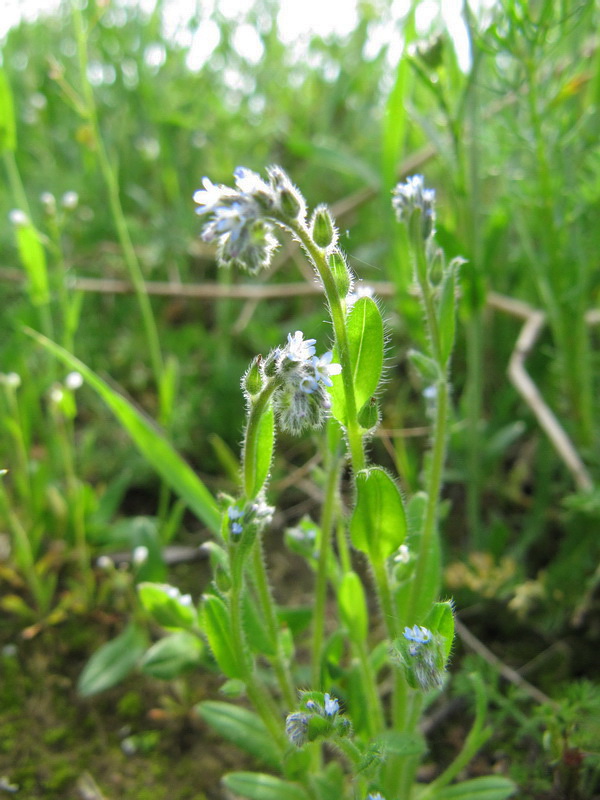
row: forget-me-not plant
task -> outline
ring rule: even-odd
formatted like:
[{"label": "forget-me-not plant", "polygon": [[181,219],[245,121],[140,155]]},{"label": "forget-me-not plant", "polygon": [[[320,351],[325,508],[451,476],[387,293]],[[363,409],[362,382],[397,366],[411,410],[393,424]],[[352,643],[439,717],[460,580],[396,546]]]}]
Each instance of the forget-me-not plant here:
[{"label": "forget-me-not plant", "polygon": [[[147,610],[175,637],[179,655],[185,641],[200,640],[206,649],[197,659],[211,662],[224,676],[223,691],[231,701],[204,701],[198,711],[219,733],[252,753],[264,765],[259,772],[233,772],[223,779],[231,793],[256,800],[409,800],[438,798],[485,739],[482,723],[485,703],[478,702],[476,723],[463,751],[427,787],[416,783],[417,766],[427,747],[418,724],[426,695],[443,688],[454,635],[452,602],[439,600],[440,552],[438,517],[450,400],[449,371],[454,342],[457,262],[447,263],[435,240],[435,195],[418,175],[397,186],[391,200],[399,221],[405,226],[407,251],[424,311],[427,341],[424,351],[411,351],[410,359],[430,391],[428,407],[432,422],[432,445],[426,461],[423,490],[405,500],[393,475],[370,460],[367,444],[380,419],[378,401],[384,356],[384,327],[380,309],[369,288],[357,282],[339,245],[336,226],[328,208],[319,204],[310,216],[303,196],[280,167],[270,167],[265,178],[244,167],[236,169],[233,186],[216,185],[206,177],[194,196],[204,241],[215,244],[219,265],[256,273],[267,268],[277,245],[277,228],[299,242],[321,283],[334,339],[321,349],[307,331],[294,330],[279,346],[253,359],[240,384],[247,404],[241,458],[241,487],[237,496],[221,498],[221,529],[209,548],[214,576],[191,617],[188,598],[161,585],[142,584],[139,595]],[[269,481],[277,430],[293,435],[321,429],[323,503],[318,520],[304,519],[285,536],[289,546],[306,560],[314,574],[314,597],[310,606],[291,610],[275,601],[268,574],[264,536],[275,511],[269,503]],[[472,797],[479,788],[491,800],[509,797],[513,787],[496,777],[474,786],[468,781],[453,787],[452,798]],[[347,465],[351,481],[350,509],[345,512],[340,493],[341,477]],[[376,608],[366,600],[372,590],[377,600]],[[240,694],[246,698],[241,706],[230,699]],[[358,570],[358,553],[369,569]],[[333,614],[337,623],[325,624]]]}]

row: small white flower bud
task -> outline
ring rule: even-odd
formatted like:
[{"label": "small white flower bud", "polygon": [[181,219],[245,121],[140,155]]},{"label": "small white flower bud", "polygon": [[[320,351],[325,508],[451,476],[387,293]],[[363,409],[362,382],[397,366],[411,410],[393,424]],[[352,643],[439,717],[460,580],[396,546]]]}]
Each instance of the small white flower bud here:
[{"label": "small white flower bud", "polygon": [[25,226],[29,223],[29,219],[27,215],[22,210],[18,209],[14,209],[9,212],[9,219],[12,224],[16,227],[21,227]]},{"label": "small white flower bud", "polygon": [[73,391],[79,389],[83,384],[83,377],[79,372],[73,371],[68,374],[65,379],[65,386],[69,389]]},{"label": "small white flower bud", "polygon": [[136,567],[140,567],[148,560],[149,552],[148,547],[141,545],[134,548],[132,555],[132,559],[133,563]]},{"label": "small white flower bud", "polygon": [[71,190],[64,193],[61,199],[61,204],[64,209],[69,210],[73,210],[77,207],[79,200],[79,196],[77,192]]}]

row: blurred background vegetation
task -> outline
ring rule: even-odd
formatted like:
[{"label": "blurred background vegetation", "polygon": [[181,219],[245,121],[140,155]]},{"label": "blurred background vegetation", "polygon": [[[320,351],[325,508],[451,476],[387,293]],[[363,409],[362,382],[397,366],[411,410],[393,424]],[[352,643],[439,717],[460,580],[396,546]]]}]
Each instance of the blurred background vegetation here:
[{"label": "blurred background vegetation", "polygon": [[[66,382],[67,372],[22,333],[25,325],[44,332],[110,381],[157,421],[214,492],[234,486],[243,403],[238,381],[255,353],[266,353],[297,328],[328,342],[320,301],[310,294],[314,278],[294,248],[283,248],[270,275],[255,278],[216,270],[213,251],[201,242],[191,197],[204,175],[226,184],[238,164],[260,171],[271,162],[283,165],[311,204],[331,203],[341,231],[341,242],[359,279],[376,286],[388,326],[388,369],[381,434],[373,443],[378,459],[396,471],[407,493],[419,489],[419,458],[428,440],[424,388],[407,364],[407,349],[423,336],[420,310],[410,293],[411,275],[403,240],[390,210],[390,189],[404,175],[420,171],[438,194],[438,237],[449,257],[463,256],[459,345],[453,367],[454,403],[446,482],[447,510],[444,525],[448,594],[455,596],[461,617],[487,642],[501,641],[501,656],[520,666],[546,652],[534,680],[550,695],[558,682],[593,676],[599,637],[599,337],[600,62],[598,5],[592,0],[503,0],[488,7],[364,0],[353,5],[346,27],[319,35],[320,17],[303,33],[287,33],[277,0],[199,3],[185,16],[178,3],[87,2],[17,25],[4,35],[0,79],[0,137],[4,170],[0,204],[0,373],[0,466],[8,469],[0,488],[0,565],[3,638],[8,642],[24,627],[31,636],[106,602],[105,577],[93,564],[99,554],[149,545],[152,556],[142,579],[164,577],[166,543],[200,544],[207,536],[171,497],[91,390]],[[312,501],[296,477],[313,451],[308,441],[282,440],[269,498],[294,522]],[[514,346],[527,320],[539,325],[525,365],[539,393],[529,404],[507,370],[529,345]],[[567,720],[554,739],[573,746]],[[557,449],[556,422],[569,446]],[[281,295],[268,298],[260,287],[266,283]]]}]

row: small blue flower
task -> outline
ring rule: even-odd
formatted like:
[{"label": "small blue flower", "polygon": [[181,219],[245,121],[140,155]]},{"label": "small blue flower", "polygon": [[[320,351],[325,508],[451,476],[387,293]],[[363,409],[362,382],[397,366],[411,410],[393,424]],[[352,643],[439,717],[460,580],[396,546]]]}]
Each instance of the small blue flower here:
[{"label": "small blue flower", "polygon": [[342,369],[341,365],[336,363],[332,363],[333,354],[331,350],[320,357],[312,356],[312,365],[314,372],[316,381],[328,387],[333,387],[333,382],[330,376],[340,374]]},{"label": "small blue flower", "polygon": [[288,343],[284,350],[284,354],[286,358],[293,362],[301,363],[308,362],[315,353],[315,349],[316,339],[303,339],[303,332],[298,330],[293,335],[288,333]]},{"label": "small blue flower", "polygon": [[335,697],[331,697],[329,693],[325,693],[324,698],[324,702],[325,714],[328,716],[333,716],[338,713],[340,707],[339,702]]},{"label": "small blue flower", "polygon": [[419,213],[421,217],[421,236],[426,239],[434,232],[435,214],[435,191],[424,187],[424,180],[422,175],[415,175],[410,177],[403,183],[398,183],[393,192],[392,204],[399,222],[408,224],[415,213]]},{"label": "small blue flower", "polygon": [[367,800],[385,800],[384,796],[379,792],[372,792],[374,793],[369,793],[367,796]]},{"label": "small blue flower", "polygon": [[405,627],[403,634],[407,640],[420,644],[425,644],[432,640],[432,633],[426,627],[414,625],[411,629],[409,626]]}]

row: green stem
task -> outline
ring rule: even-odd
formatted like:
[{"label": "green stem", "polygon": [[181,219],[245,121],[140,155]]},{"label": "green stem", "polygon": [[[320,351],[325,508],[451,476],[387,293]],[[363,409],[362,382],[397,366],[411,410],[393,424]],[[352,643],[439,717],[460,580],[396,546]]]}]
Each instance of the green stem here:
[{"label": "green stem", "polygon": [[367,725],[370,737],[373,737],[383,732],[386,726],[385,721],[381,698],[378,690],[376,678],[373,668],[370,661],[366,642],[362,640],[355,640],[353,644],[360,667],[362,682],[366,697],[368,711],[367,716]]},{"label": "green stem", "polygon": [[4,486],[0,481],[0,508],[3,512],[4,517],[8,522],[12,532],[15,561],[26,577],[27,583],[36,604],[42,615],[48,611],[49,603],[48,593],[44,589],[43,584],[36,571],[34,554],[26,531],[19,519],[10,506]]},{"label": "green stem", "polygon": [[267,624],[270,639],[275,644],[276,654],[272,662],[286,706],[291,709],[295,707],[297,698],[290,672],[281,645],[281,640],[275,606],[267,577],[262,544],[262,538],[259,533],[255,542],[253,550],[253,578],[259,597],[262,612]]},{"label": "green stem", "polygon": [[341,462],[337,454],[329,453],[325,494],[321,515],[320,526],[320,546],[315,591],[312,638],[311,685],[314,690],[322,689],[321,672],[321,663],[326,613],[326,603],[329,572],[329,560],[331,556],[331,542],[335,521],[337,491],[339,482]]},{"label": "green stem", "polygon": [[[363,447],[363,440],[357,416],[357,409],[354,389],[353,376],[345,319],[345,314],[335,281],[327,262],[324,251],[315,245],[305,225],[296,224],[292,229],[294,233],[299,239],[309,256],[322,282],[325,292],[333,325],[335,341],[342,370],[342,379],[345,397],[347,416],[346,432],[352,467],[354,474],[365,468],[366,464],[366,459]],[[288,228],[289,223],[284,222]]]},{"label": "green stem", "polygon": [[420,591],[424,578],[437,525],[438,505],[441,488],[446,448],[446,430],[449,400],[449,389],[446,379],[441,379],[437,385],[437,401],[432,453],[427,486],[427,503],[423,527],[421,535],[414,576],[411,582],[411,588],[407,605],[406,624],[414,624],[418,606]]},{"label": "green stem", "polygon": [[242,580],[237,580],[233,578],[230,596],[229,609],[233,642],[237,656],[239,670],[246,688],[247,695],[272,736],[274,741],[283,751],[287,745],[284,729],[281,721],[279,712],[272,697],[259,680],[254,671],[254,666],[249,656],[247,645],[243,631],[241,609]]}]

